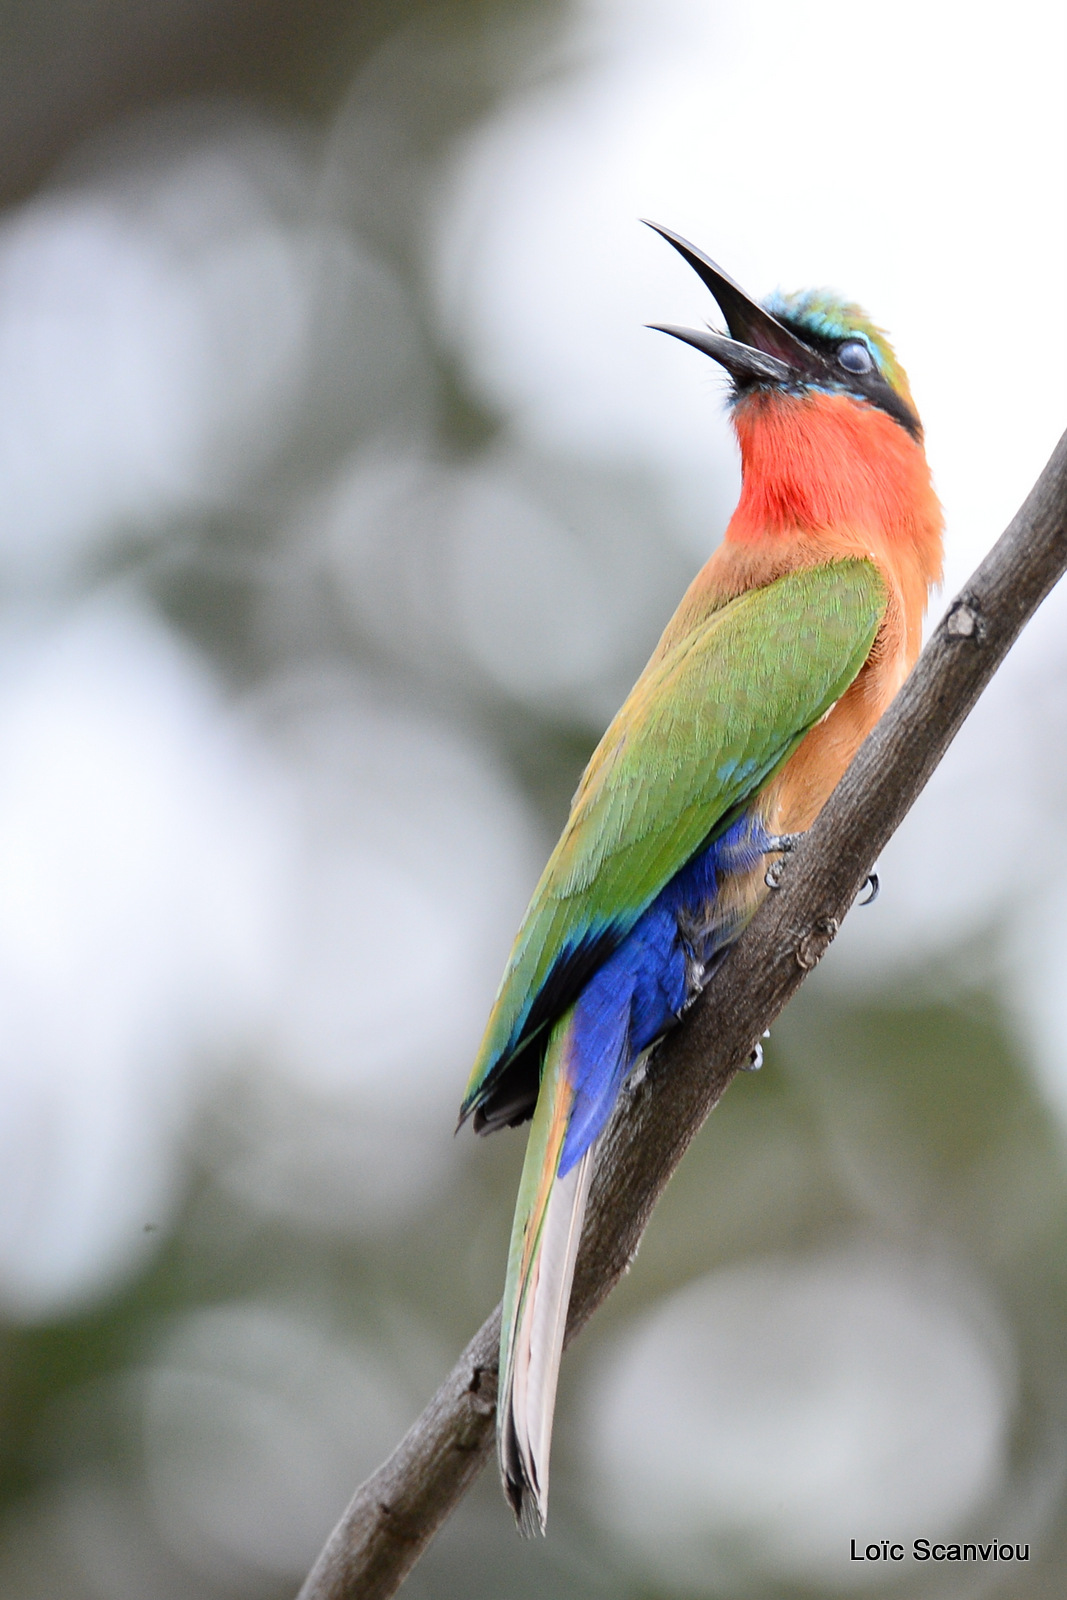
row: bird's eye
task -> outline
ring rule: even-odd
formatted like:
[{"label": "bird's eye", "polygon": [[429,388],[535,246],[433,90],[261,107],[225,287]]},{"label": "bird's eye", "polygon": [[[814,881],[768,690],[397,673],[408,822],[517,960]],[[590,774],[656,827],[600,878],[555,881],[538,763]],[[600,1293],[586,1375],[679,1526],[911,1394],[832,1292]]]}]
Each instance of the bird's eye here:
[{"label": "bird's eye", "polygon": [[843,343],[837,350],[837,361],[847,372],[855,374],[865,374],[873,369],[873,360],[866,344],[859,340],[850,340]]}]

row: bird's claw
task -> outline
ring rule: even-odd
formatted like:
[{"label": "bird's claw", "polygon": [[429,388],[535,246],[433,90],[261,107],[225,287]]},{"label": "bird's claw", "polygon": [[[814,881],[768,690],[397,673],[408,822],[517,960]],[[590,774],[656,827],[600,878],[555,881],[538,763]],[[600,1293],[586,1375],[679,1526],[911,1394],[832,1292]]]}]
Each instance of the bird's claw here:
[{"label": "bird's claw", "polygon": [[867,877],[861,889],[870,889],[864,898],[859,899],[858,903],[863,906],[871,905],[877,898],[880,890],[880,881],[877,872],[872,872]]},{"label": "bird's claw", "polygon": [[763,1052],[762,1043],[757,1042],[752,1051],[747,1061],[743,1066],[742,1070],[752,1072],[759,1071],[763,1065]]}]

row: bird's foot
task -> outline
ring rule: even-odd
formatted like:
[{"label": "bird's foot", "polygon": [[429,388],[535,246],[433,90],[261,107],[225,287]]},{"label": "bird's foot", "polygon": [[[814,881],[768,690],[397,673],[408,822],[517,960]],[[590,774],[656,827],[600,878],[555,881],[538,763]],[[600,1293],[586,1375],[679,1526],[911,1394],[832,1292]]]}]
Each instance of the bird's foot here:
[{"label": "bird's foot", "polygon": [[866,896],[857,902],[862,906],[871,905],[877,899],[880,889],[880,881],[877,873],[871,872],[865,880],[860,892],[862,894],[864,889],[868,890]]},{"label": "bird's foot", "polygon": [[778,858],[769,865],[764,875],[764,880],[768,888],[773,890],[779,887],[787,856],[795,850],[805,835],[798,832],[768,836],[763,848],[765,854],[777,853]]},{"label": "bird's foot", "polygon": [[766,842],[763,847],[765,853],[772,853],[779,852],[785,854],[794,852],[805,836],[805,832],[795,832],[767,836]]}]

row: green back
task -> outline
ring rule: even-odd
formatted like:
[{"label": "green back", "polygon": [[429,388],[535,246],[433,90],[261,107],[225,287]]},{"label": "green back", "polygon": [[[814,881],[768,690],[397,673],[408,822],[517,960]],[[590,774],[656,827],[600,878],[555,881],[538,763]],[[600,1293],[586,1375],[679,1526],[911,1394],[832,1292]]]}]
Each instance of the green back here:
[{"label": "green back", "polygon": [[[856,677],[872,646],[886,606],[886,587],[873,562],[852,559],[791,573],[716,610],[661,658],[653,658],[602,739],[579,785],[566,826],[534,893],[513,947],[467,1090],[464,1115],[481,1101],[524,1039],[538,995],[582,945],[596,944],[598,962],[627,935],[650,902],[716,830],[757,794]],[[575,996],[560,992],[558,1011]]]}]

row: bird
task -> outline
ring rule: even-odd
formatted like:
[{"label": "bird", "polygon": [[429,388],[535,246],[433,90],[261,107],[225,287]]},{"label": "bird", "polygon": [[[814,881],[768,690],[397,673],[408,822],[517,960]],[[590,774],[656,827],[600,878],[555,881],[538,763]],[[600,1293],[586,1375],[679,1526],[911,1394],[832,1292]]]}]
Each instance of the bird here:
[{"label": "bird", "polygon": [[729,377],[728,405],[741,456],[741,494],[722,541],[690,585],[629,696],[601,739],[578,784],[568,818],[519,927],[459,1111],[481,1134],[532,1119],[516,1207],[503,1300],[497,1411],[497,1451],[503,1489],[523,1535],[545,1533],[555,1396],[574,1267],[599,1137],[626,1079],[693,1002],[775,881],[773,868],[809,827],[916,660],[928,595],[942,575],[943,521],[908,380],[884,334],[860,308],[828,290],[776,293],[759,304],[700,250],[667,227],[649,224],[698,274],[718,305],[727,332],[650,324],[712,358]]}]

